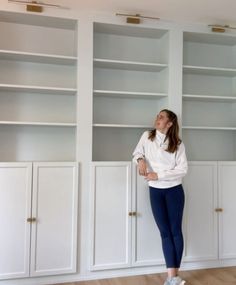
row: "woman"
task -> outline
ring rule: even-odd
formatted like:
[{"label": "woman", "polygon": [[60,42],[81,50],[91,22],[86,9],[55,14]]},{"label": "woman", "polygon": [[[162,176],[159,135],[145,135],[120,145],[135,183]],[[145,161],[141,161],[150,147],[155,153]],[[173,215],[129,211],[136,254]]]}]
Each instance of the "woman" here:
[{"label": "woman", "polygon": [[188,165],[184,145],[179,137],[179,129],[178,120],[176,114],[169,110],[163,109],[157,116],[155,123],[155,129],[144,132],[133,154],[134,158],[138,165],[139,174],[145,177],[149,185],[150,199],[153,215],[161,235],[163,252],[165,259],[168,275],[164,285],[182,285],[186,282],[178,276],[178,273],[181,262],[183,250],[182,220],[184,204],[184,192],[182,186],[182,178],[187,172]]}]

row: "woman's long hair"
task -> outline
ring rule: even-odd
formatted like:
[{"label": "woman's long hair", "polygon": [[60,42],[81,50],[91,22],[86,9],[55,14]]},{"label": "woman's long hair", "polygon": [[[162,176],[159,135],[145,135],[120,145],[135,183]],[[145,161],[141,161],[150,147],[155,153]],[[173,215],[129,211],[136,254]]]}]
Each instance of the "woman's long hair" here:
[{"label": "woman's long hair", "polygon": [[[179,137],[179,127],[177,115],[173,112],[167,109],[164,109],[159,112],[165,112],[170,122],[172,122],[172,126],[168,129],[165,140],[165,142],[168,138],[168,148],[165,150],[168,152],[173,153],[176,151],[177,151],[178,146],[181,142],[181,140]],[[156,129],[152,129],[154,130],[150,130],[149,133],[148,140],[149,138],[152,142],[155,139],[156,135]]]}]

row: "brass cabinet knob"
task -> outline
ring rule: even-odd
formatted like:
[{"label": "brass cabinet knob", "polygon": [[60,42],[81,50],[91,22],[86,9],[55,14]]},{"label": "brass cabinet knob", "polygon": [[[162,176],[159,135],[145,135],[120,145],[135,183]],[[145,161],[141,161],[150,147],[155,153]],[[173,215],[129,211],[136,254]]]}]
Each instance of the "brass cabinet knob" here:
[{"label": "brass cabinet knob", "polygon": [[216,207],[215,212],[223,212],[223,209],[221,208],[217,208]]}]

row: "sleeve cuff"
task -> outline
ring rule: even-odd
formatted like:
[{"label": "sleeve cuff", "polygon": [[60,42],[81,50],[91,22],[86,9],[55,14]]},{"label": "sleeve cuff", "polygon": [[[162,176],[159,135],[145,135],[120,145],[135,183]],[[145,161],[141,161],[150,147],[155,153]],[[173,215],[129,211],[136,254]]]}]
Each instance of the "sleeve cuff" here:
[{"label": "sleeve cuff", "polygon": [[140,155],[138,155],[134,157],[133,160],[137,165],[138,163],[138,161],[137,160],[141,158],[144,159],[144,156]]}]

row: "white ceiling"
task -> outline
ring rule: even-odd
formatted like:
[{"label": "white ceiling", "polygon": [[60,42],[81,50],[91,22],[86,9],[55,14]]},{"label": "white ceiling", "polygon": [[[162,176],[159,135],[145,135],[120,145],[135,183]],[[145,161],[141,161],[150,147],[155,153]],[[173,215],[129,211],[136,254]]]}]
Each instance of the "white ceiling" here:
[{"label": "white ceiling", "polygon": [[164,0],[63,0],[51,0],[51,2],[59,2],[69,6],[75,6],[81,9],[114,12],[112,13],[119,12],[138,13],[150,16],[157,16],[164,20],[173,21],[206,23],[235,24],[236,26],[236,0]]}]

